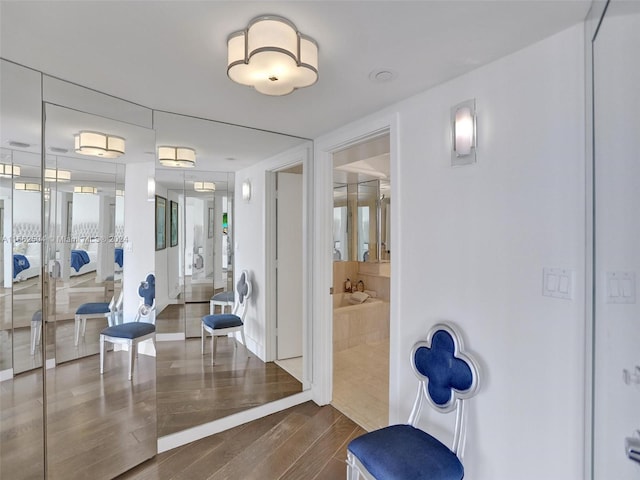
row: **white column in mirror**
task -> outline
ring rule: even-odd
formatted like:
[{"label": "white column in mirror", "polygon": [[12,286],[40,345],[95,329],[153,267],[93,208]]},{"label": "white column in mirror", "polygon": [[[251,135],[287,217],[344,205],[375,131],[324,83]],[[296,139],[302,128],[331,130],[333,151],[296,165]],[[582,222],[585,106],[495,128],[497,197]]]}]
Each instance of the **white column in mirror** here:
[{"label": "white column in mirror", "polygon": [[471,99],[452,107],[451,112],[452,144],[452,152],[451,161],[453,166],[475,163],[476,159],[476,122],[475,99]]}]

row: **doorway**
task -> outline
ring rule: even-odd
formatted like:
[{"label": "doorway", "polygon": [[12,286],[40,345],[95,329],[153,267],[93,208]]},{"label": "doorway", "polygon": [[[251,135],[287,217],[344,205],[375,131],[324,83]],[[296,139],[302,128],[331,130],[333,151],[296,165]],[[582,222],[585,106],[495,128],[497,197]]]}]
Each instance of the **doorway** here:
[{"label": "doorway", "polygon": [[373,137],[333,152],[333,337],[332,345],[333,359],[333,386],[332,405],[368,431],[389,425],[389,342],[390,320],[391,248],[390,228],[391,208],[390,133],[386,131]]}]

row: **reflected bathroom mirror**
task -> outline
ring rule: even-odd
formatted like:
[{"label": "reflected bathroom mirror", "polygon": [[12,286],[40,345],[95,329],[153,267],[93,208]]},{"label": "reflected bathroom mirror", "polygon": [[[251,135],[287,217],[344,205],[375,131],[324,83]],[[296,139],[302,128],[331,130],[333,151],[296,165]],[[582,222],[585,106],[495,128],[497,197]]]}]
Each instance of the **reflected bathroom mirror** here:
[{"label": "reflected bathroom mirror", "polygon": [[[261,304],[258,300],[267,288],[252,277],[263,265],[235,265],[234,245],[237,241],[235,228],[237,211],[235,186],[237,181],[236,172],[306,142],[302,139],[197,118],[154,111],[154,127],[157,133],[156,166],[156,195],[166,199],[168,209],[177,210],[177,246],[168,241],[165,248],[156,251],[158,318],[158,437],[162,437],[273,401],[301,391],[302,384],[272,362],[264,362],[256,352],[255,344],[248,341],[248,354],[243,348],[241,336],[218,339],[214,365],[211,365],[211,336],[205,342],[205,356],[201,352],[202,318],[212,312],[220,314],[222,307],[218,303],[212,307],[210,300],[214,294],[224,292],[233,293],[242,268],[250,272],[254,293],[248,303],[247,329],[256,328],[249,317],[264,316],[256,313]],[[159,163],[166,152],[160,152],[161,147],[183,147],[193,151],[194,167],[175,167]],[[257,249],[262,239],[243,239],[250,250],[254,241]],[[229,312],[234,308],[231,301],[224,311]],[[191,401],[185,403],[185,394]]]}]

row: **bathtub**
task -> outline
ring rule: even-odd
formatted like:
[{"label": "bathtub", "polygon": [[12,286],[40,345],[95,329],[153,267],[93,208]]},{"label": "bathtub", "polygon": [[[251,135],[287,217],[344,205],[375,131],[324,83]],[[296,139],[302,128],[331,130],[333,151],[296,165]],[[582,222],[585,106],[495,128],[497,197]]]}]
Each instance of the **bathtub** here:
[{"label": "bathtub", "polygon": [[353,304],[349,303],[350,293],[339,293],[333,295],[333,343],[334,351],[339,351],[359,345],[378,342],[389,338],[389,303],[378,298],[371,297],[361,304]]}]

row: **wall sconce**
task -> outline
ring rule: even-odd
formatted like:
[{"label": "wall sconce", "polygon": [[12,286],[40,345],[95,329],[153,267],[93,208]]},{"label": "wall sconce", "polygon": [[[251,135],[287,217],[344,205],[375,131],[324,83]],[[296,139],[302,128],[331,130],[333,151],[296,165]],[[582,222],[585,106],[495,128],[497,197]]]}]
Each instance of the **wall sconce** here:
[{"label": "wall sconce", "polygon": [[155,202],[155,190],[156,192],[155,183],[155,178],[153,177],[148,177],[147,186],[147,200],[150,202]]},{"label": "wall sconce", "polygon": [[0,164],[0,177],[4,178],[8,178],[20,176],[20,167],[16,165],[6,164]]},{"label": "wall sconce", "polygon": [[251,184],[249,180],[245,180],[242,185],[242,197],[244,201],[250,201],[251,197]]},{"label": "wall sconce", "polygon": [[162,146],[158,146],[158,157],[160,165],[171,167],[195,167],[196,153],[194,149],[186,147]]},{"label": "wall sconce", "polygon": [[75,186],[73,191],[75,192],[73,193],[86,194],[97,194],[97,187],[89,186]]},{"label": "wall sconce", "polygon": [[211,182],[205,182],[195,181],[194,184],[194,189],[196,192],[200,192],[207,193],[215,192],[216,186],[215,188],[215,183]]},{"label": "wall sconce", "polygon": [[471,99],[452,107],[451,112],[452,138],[452,149],[451,162],[452,166],[467,165],[476,162],[476,120],[475,99]]},{"label": "wall sconce", "polygon": [[228,63],[227,74],[230,79],[240,84],[254,87],[258,92],[268,95],[287,95],[297,88],[303,88],[314,84],[318,77],[318,45],[313,39],[299,32],[293,23],[283,17],[272,15],[267,15],[253,19],[245,29],[232,33],[228,38]]},{"label": "wall sconce", "polygon": [[75,145],[75,152],[81,154],[86,155],[97,156],[105,158],[117,158],[125,153],[125,139],[121,137],[105,134],[100,132],[86,131],[82,131],[74,135]]},{"label": "wall sconce", "polygon": [[71,173],[70,171],[54,169],[45,169],[45,181],[53,182],[56,181],[61,182],[65,182],[70,181],[71,177]]},{"label": "wall sconce", "polygon": [[41,188],[40,184],[36,183],[22,183],[18,182],[14,184],[14,189],[17,190],[32,192],[40,192]]},{"label": "wall sconce", "polygon": [[124,190],[120,189],[116,189],[115,192],[116,197],[123,197],[124,195]]}]

